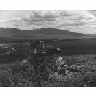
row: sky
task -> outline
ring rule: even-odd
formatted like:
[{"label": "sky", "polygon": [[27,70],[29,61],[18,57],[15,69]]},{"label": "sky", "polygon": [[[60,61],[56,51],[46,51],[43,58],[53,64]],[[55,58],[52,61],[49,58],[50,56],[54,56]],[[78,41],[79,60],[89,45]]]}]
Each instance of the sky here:
[{"label": "sky", "polygon": [[0,10],[0,27],[9,28],[18,28],[22,30],[31,30],[39,28],[57,28],[63,30],[68,30],[74,32],[82,33],[87,34],[96,34],[96,11],[94,10]]}]

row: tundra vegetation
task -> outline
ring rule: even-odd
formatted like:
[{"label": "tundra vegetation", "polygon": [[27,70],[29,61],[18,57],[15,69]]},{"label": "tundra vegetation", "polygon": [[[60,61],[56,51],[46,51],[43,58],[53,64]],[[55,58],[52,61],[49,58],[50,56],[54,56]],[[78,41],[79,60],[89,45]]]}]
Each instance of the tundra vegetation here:
[{"label": "tundra vegetation", "polygon": [[[15,53],[8,56],[4,57],[0,56],[0,58],[4,59],[6,62],[3,61],[1,62],[0,67],[0,86],[3,87],[95,87],[96,85],[96,55],[93,54],[71,55],[68,56],[63,54],[64,51],[59,55],[61,56],[60,60],[62,60],[62,62],[59,64],[59,61],[57,61],[58,55],[55,54],[55,58],[53,54],[46,55],[43,59],[43,55],[41,54],[36,55],[28,54],[31,52],[28,50],[24,50],[27,48],[26,46],[21,48],[21,45],[19,49],[19,45],[15,45],[15,49],[18,49],[18,52]],[[19,59],[14,60],[11,62],[5,60],[8,58],[12,60],[12,56],[14,59],[14,54],[15,54],[15,58],[17,56]],[[60,47],[63,50],[64,50],[62,46],[63,46],[62,43]],[[66,51],[67,46],[65,43],[65,51]],[[51,41],[52,46],[57,44],[55,42],[53,45]],[[60,65],[61,63],[63,62],[63,65]],[[59,47],[59,43],[58,46],[54,46],[57,47]],[[83,46],[82,44],[81,48]],[[56,66],[56,62],[57,62],[57,64]],[[13,46],[12,48],[14,49]],[[19,58],[22,57],[24,58]],[[22,52],[21,50],[22,48]]]},{"label": "tundra vegetation", "polygon": [[[46,87],[82,87],[86,86],[91,87],[95,87],[96,85],[96,55],[77,55],[75,56],[64,56],[63,59],[66,63],[67,66],[66,67],[65,72],[64,70],[59,74],[53,71],[51,68],[47,67],[46,66],[46,70],[44,70],[44,65],[42,62],[42,68],[40,73],[36,73],[36,71],[32,65],[31,65],[27,62],[16,62],[7,64],[7,63],[0,65],[0,86],[3,87],[34,87],[32,86],[41,87],[39,86]],[[51,62],[46,60],[45,64],[50,65],[52,65]],[[52,76],[52,78],[48,78],[51,76]]]}]

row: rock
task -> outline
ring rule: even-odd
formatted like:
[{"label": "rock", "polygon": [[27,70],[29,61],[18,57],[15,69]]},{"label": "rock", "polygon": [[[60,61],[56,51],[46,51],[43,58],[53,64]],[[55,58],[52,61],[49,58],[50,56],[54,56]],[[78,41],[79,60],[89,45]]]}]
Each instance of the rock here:
[{"label": "rock", "polygon": [[84,85],[85,88],[87,85]]},{"label": "rock", "polygon": [[24,60],[20,63],[24,65],[29,65],[29,63],[27,59],[22,59]]},{"label": "rock", "polygon": [[57,65],[59,63],[61,63],[62,59],[61,55],[60,58],[59,56],[56,61]]},{"label": "rock", "polygon": [[61,65],[65,64],[65,61],[63,61],[62,60]]},{"label": "rock", "polygon": [[27,59],[23,59],[22,63],[27,63],[28,62]]},{"label": "rock", "polygon": [[66,75],[68,75],[69,74],[69,70],[65,70]]},{"label": "rock", "polygon": [[67,67],[67,65],[63,65],[66,67]]},{"label": "rock", "polygon": [[57,70],[60,71],[61,69],[60,65],[59,67],[58,65]]},{"label": "rock", "polygon": [[53,72],[55,73],[49,74],[49,79],[53,78],[54,79],[58,76],[58,72]]},{"label": "rock", "polygon": [[51,70],[47,65],[45,69],[46,69],[46,70],[49,74],[53,74],[54,72],[55,71]]},{"label": "rock", "polygon": [[26,79],[22,79],[21,82],[24,83],[26,82]]},{"label": "rock", "polygon": [[57,76],[58,76],[58,72],[54,72],[54,75]]}]

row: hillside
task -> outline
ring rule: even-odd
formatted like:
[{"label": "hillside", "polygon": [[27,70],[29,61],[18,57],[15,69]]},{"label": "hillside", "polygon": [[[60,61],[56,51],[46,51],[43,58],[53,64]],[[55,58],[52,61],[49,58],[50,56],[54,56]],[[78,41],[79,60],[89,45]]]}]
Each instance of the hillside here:
[{"label": "hillside", "polygon": [[30,40],[37,39],[74,39],[87,38],[91,38],[96,36],[92,35],[86,35],[81,33],[71,32],[67,30],[62,30],[54,28],[44,28],[33,30],[22,30],[15,28],[0,28],[0,40],[4,40],[2,39],[7,40],[5,39],[9,40],[13,39],[11,40],[17,39],[15,40],[22,39]]}]

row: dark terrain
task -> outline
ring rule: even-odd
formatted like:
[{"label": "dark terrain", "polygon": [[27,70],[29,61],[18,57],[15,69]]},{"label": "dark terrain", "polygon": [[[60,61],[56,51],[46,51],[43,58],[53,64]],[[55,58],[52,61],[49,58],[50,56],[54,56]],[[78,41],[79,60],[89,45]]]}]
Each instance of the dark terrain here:
[{"label": "dark terrain", "polygon": [[[83,39],[74,39],[70,40],[72,39],[68,40],[59,40],[55,41],[51,40],[45,40],[45,48],[47,46],[51,46],[58,47],[62,49],[62,55],[65,56],[80,55],[92,54],[96,54],[96,38],[87,38]],[[12,63],[15,59],[15,61],[18,60],[23,60],[21,59],[26,58],[25,52],[26,53],[29,47],[25,47],[24,45],[17,45],[18,47],[18,51],[13,53],[16,55],[5,56],[1,56],[0,58],[0,62],[2,63],[6,62],[7,64],[8,60],[10,63],[12,60]]]},{"label": "dark terrain", "polygon": [[[38,80],[38,76],[35,75],[35,72],[32,66],[27,65],[28,67],[26,71],[25,71],[21,68],[25,68],[24,66],[27,64],[23,65],[22,64],[22,60],[27,58],[29,54],[29,50],[30,50],[29,46],[27,46],[26,42],[32,42],[36,40],[41,40],[45,41],[45,48],[46,50],[46,46],[52,46],[60,48],[62,51],[61,55],[67,66],[67,69],[70,70],[66,75],[62,75],[63,73],[55,78],[53,75],[54,81],[48,81],[45,79],[47,75],[46,70],[44,73],[43,71],[43,76],[45,76],[41,81],[41,85],[39,86],[46,87],[70,87],[96,87],[96,39],[95,35],[77,34],[79,33],[72,32],[65,30],[61,30],[52,28],[47,29],[43,28],[44,29],[38,29],[34,31],[32,30],[30,31],[26,30],[22,30],[24,31],[15,28],[11,29],[11,28],[6,29],[2,28],[0,30],[0,40],[1,44],[9,44],[10,42],[9,50],[7,47],[7,49],[0,46],[0,54],[4,52],[6,52],[10,50],[10,47],[15,46],[13,47],[17,50],[9,54],[4,55],[0,55],[0,86],[5,87],[26,87],[30,86],[31,87],[36,85],[37,87]],[[72,67],[73,65],[76,70],[75,71],[71,69],[71,65]],[[49,63],[50,59],[49,61],[44,62],[49,65],[53,62]],[[52,70],[48,71],[51,72]],[[7,35],[5,34],[8,33]]]},{"label": "dark terrain", "polygon": [[[0,41],[1,45],[3,43],[9,43],[7,44],[12,43],[12,44],[14,43],[31,42],[32,42],[36,40],[41,40],[45,41],[45,46],[51,46],[58,47],[62,49],[62,55],[66,56],[66,55],[68,56],[73,55],[90,54],[96,54],[96,37],[95,39],[96,35],[94,34],[95,35],[89,34],[91,35],[79,33],[73,32],[71,32],[67,30],[63,30],[52,28],[44,28],[33,30],[22,30],[15,28],[0,28]],[[18,46],[18,52],[13,53],[16,55],[12,56],[0,56],[1,59],[0,60],[1,63],[5,62],[9,62],[12,61],[13,63],[14,59],[16,62],[17,58],[19,60],[23,60],[21,59],[26,58],[25,53],[26,51],[23,50],[30,50],[27,48],[25,48],[24,44],[23,46],[19,44],[20,45],[16,44],[15,43],[16,49]],[[52,41],[55,40],[57,41]]]}]

